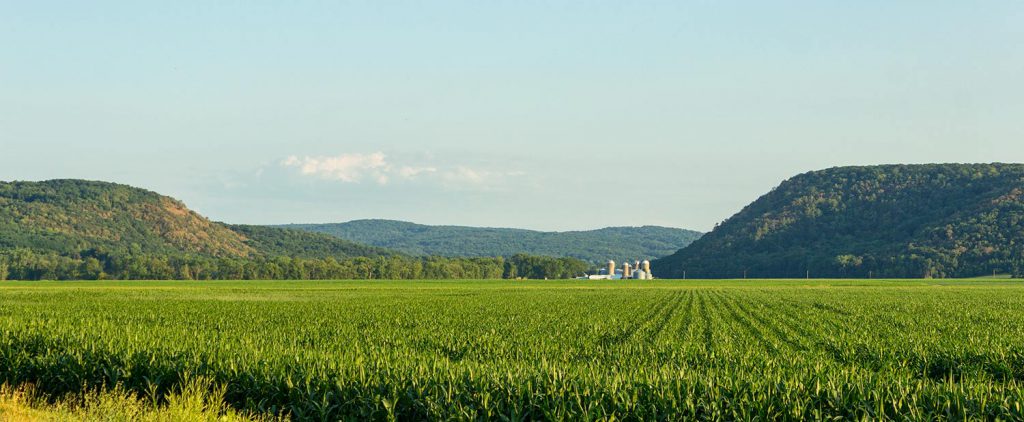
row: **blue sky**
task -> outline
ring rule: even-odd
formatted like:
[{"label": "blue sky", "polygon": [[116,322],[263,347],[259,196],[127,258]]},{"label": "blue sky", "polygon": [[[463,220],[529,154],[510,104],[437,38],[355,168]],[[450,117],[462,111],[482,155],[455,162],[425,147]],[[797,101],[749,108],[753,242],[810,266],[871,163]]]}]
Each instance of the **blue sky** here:
[{"label": "blue sky", "polygon": [[122,182],[174,196],[212,219],[238,223],[337,222],[360,218],[392,218],[424,223],[518,227],[557,230],[652,224],[707,230],[785,179],[801,172],[841,165],[944,162],[1024,162],[1024,3],[1017,1],[554,2],[550,1],[84,2],[0,2],[0,181],[81,178]]}]

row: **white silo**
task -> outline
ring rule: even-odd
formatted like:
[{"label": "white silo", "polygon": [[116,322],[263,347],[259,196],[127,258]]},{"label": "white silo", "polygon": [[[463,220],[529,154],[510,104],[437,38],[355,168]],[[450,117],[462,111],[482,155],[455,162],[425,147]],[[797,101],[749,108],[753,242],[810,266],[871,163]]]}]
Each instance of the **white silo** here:
[{"label": "white silo", "polygon": [[607,275],[611,277],[615,275],[615,270],[616,264],[614,260],[609,260],[607,264]]}]

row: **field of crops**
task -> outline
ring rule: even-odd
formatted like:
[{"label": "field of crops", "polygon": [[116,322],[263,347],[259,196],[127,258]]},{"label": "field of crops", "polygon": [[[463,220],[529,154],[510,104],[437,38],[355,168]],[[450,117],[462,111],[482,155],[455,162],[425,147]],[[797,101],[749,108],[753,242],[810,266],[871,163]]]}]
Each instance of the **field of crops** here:
[{"label": "field of crops", "polygon": [[35,384],[37,389],[57,395],[117,384],[144,397],[161,397],[186,378],[207,377],[226,390],[224,400],[237,409],[290,415],[293,419],[511,419],[619,419],[648,420],[707,419],[942,418],[1023,419],[1024,411],[1024,285],[1011,281],[799,281],[491,282],[150,282],[0,283],[0,384]]}]

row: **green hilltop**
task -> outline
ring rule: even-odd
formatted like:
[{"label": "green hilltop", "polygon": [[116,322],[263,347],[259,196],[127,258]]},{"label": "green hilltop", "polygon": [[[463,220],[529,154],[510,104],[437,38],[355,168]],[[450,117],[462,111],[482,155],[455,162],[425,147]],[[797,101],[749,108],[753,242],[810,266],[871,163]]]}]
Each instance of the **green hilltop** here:
[{"label": "green hilltop", "polygon": [[175,256],[187,255],[222,258],[245,258],[275,256],[291,256],[308,258],[374,256],[392,253],[383,249],[362,245],[328,236],[293,230],[231,225],[211,221],[189,209],[181,201],[146,190],[113,183],[79,180],[51,180],[40,182],[0,182],[0,250],[19,248],[73,255],[89,250],[97,250],[111,254],[153,254]]},{"label": "green hilltop", "polygon": [[1021,275],[1024,270],[1024,164],[932,164],[928,165],[894,165],[834,168],[802,174],[790,179],[752,203],[694,243],[672,255],[654,262],[655,274],[661,277],[718,278],[765,277],[775,278],[832,277],[968,277],[997,274]]},{"label": "green hilltop", "polygon": [[496,256],[512,256],[519,253],[535,255],[576,258],[592,263],[605,261],[609,259],[650,258],[666,256],[696,240],[702,233],[689,230],[654,226],[632,227],[612,227],[587,231],[547,232],[505,228],[485,228],[458,226],[431,226],[391,220],[357,220],[345,223],[327,224],[298,224],[278,226],[328,234],[352,241],[395,250],[412,255],[464,256],[471,257]]}]

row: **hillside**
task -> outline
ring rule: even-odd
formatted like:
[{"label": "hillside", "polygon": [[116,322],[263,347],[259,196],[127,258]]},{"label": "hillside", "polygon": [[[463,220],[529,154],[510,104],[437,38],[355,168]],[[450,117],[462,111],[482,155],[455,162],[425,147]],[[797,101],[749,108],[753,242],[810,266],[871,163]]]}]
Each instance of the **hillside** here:
[{"label": "hillside", "polygon": [[770,277],[816,277],[967,277],[997,273],[1009,273],[1021,276],[1024,266],[1024,164],[943,164],[939,165],[897,165],[835,168],[803,174],[790,179],[746,207],[700,239],[675,254],[653,262],[658,276],[706,278]]},{"label": "hillside", "polygon": [[249,225],[228,225],[227,227],[246,238],[245,243],[260,253],[266,256],[282,256],[306,258],[330,258],[369,257],[393,255],[397,252],[382,248],[356,243],[325,234],[309,232],[300,230]]},{"label": "hillside", "polygon": [[670,254],[699,238],[701,233],[688,230],[653,226],[635,227],[615,227],[589,231],[549,232],[502,228],[482,228],[458,226],[431,226],[391,220],[358,220],[352,222],[333,224],[302,224],[279,226],[329,234],[352,241],[395,250],[414,255],[469,256],[510,256],[520,253],[558,257],[571,257],[591,262],[601,262],[608,259],[659,257]]},{"label": "hillside", "polygon": [[74,256],[86,251],[98,250],[111,255],[144,255],[181,256],[190,255],[221,258],[242,258],[284,256],[304,258],[374,256],[388,253],[382,249],[360,245],[332,237],[291,230],[244,226],[231,226],[211,221],[187,208],[179,201],[150,191],[112,183],[78,180],[51,180],[42,182],[0,182],[0,250],[21,249],[55,253],[62,256]]},{"label": "hillside", "polygon": [[176,279],[189,280],[328,279],[446,279],[565,278],[580,275],[590,267],[587,263],[575,259],[527,256],[474,258],[413,257],[383,248],[359,244],[326,234],[292,229],[226,224],[211,221],[187,208],[179,201],[150,191],[112,183],[77,180],[52,180],[41,182],[0,182],[0,280],[91,280],[102,279],[153,280]]}]

